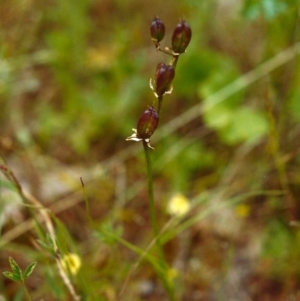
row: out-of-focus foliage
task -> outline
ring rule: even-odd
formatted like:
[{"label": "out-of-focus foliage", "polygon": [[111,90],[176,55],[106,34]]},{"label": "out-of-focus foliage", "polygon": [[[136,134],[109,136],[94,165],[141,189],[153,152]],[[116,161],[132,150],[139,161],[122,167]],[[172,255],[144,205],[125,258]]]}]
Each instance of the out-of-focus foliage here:
[{"label": "out-of-focus foliage", "polygon": [[[246,0],[242,11],[243,16],[250,19],[254,19],[262,15],[267,20],[271,20],[274,18],[278,15],[286,12],[291,4],[296,4],[297,2],[298,1],[294,1],[272,0],[261,0],[263,1],[255,0]],[[286,2],[290,2],[289,4]]]},{"label": "out-of-focus foliage", "polygon": [[[192,39],[185,53],[181,55],[177,65],[172,94],[164,98],[158,127],[151,142],[155,149],[151,153],[154,169],[155,195],[160,227],[167,226],[163,236],[168,261],[177,273],[178,300],[299,300],[300,251],[299,238],[300,90],[299,41],[300,37],[299,0],[235,0],[129,1],[93,0],[71,1],[1,0],[0,8],[0,154],[15,172],[23,187],[39,198],[53,213],[61,255],[76,254],[82,263],[77,275],[71,275],[71,279],[82,300],[163,300],[161,285],[146,259],[138,262],[141,250],[146,250],[152,240],[147,203],[145,167],[141,144],[125,141],[137,124],[138,118],[153,102],[154,96],[149,87],[149,79],[154,78],[157,63],[169,61],[165,54],[156,51],[150,37],[150,23],[156,15],[165,22],[166,34],[161,46],[170,46],[173,29],[183,16],[192,29]],[[1,233],[0,240],[0,267],[9,270],[8,257],[13,257],[23,270],[31,262],[39,262],[27,282],[33,300],[71,300],[54,264],[52,248],[36,208],[16,207],[16,193],[8,180],[0,178]],[[168,204],[174,195],[184,195],[188,202],[189,211],[171,221],[167,210]],[[0,299],[22,300],[22,289],[0,277]]]}]

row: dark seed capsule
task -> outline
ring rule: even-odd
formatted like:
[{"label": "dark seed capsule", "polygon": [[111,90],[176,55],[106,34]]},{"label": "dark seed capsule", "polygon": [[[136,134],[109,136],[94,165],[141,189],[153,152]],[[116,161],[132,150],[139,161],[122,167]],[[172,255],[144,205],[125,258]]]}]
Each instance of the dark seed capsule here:
[{"label": "dark seed capsule", "polygon": [[158,114],[154,108],[153,107],[149,107],[142,115],[139,120],[137,126],[137,137],[143,139],[149,139],[157,128],[159,122],[159,118]]},{"label": "dark seed capsule", "polygon": [[172,49],[174,53],[184,53],[187,47],[188,46],[192,36],[192,32],[190,27],[186,22],[182,20],[183,21],[179,22],[174,30],[172,38]]},{"label": "dark seed capsule", "polygon": [[154,42],[159,43],[164,38],[165,34],[165,26],[164,24],[159,18],[155,17],[151,24],[150,29],[151,37]]},{"label": "dark seed capsule", "polygon": [[159,63],[157,66],[156,70],[155,87],[155,91],[158,97],[162,96],[165,93],[170,90],[172,81],[174,79],[175,75],[175,70],[173,66],[171,65],[167,65],[164,63]]}]

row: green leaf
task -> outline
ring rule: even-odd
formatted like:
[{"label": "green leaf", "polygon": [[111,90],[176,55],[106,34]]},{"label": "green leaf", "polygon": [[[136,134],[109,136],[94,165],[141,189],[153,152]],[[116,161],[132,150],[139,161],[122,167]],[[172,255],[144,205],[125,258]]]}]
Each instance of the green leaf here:
[{"label": "green leaf", "polygon": [[122,227],[114,227],[113,223],[109,221],[103,223],[99,232],[97,232],[97,234],[98,238],[109,245],[113,245],[117,240],[116,238],[120,238],[122,235]]},{"label": "green leaf", "polygon": [[263,0],[261,4],[262,6],[265,17],[270,20],[277,16],[277,15],[286,11],[287,7],[286,3],[282,2],[282,0]]},{"label": "green leaf", "polygon": [[260,8],[259,4],[257,0],[246,0],[244,4],[244,6],[241,13],[242,13],[242,16],[248,19],[252,20],[259,16],[260,12]]},{"label": "green leaf", "polygon": [[52,251],[55,251],[54,247],[54,243],[49,233],[46,234],[46,235],[48,246]]},{"label": "green leaf", "polygon": [[54,246],[52,239],[48,233],[46,235],[46,242],[45,242],[42,240],[37,239],[37,241],[39,244],[53,255],[55,255],[55,251]]},{"label": "green leaf", "polygon": [[24,273],[24,280],[30,276],[30,275],[33,271],[37,263],[38,262],[32,262],[26,269]]},{"label": "green leaf", "polygon": [[278,16],[279,14],[284,13],[289,9],[288,5],[285,0],[246,0],[244,6],[242,10],[242,15],[246,18],[250,19],[254,19],[258,17],[262,14],[267,20],[271,20]]},{"label": "green leaf", "polygon": [[232,112],[232,118],[230,123],[226,128],[221,129],[220,133],[221,137],[225,142],[229,144],[233,144],[242,142],[247,141],[255,141],[259,139],[268,132],[269,128],[268,120],[264,114],[260,112],[250,108],[242,108]]},{"label": "green leaf", "polygon": [[[272,263],[271,268],[272,273],[276,275],[281,275],[287,271],[290,267],[291,259],[294,251],[299,252],[299,246],[297,241],[290,231],[286,226],[283,221],[274,219],[268,224],[264,230],[262,242],[262,256],[268,260],[268,262]],[[296,256],[293,258],[297,258]]]},{"label": "green leaf", "polygon": [[23,280],[23,277],[22,272],[20,268],[16,262],[12,257],[9,257],[9,261],[11,268],[13,272],[13,274],[15,274],[17,276],[19,280]]},{"label": "green leaf", "polygon": [[16,282],[21,282],[22,280],[19,276],[11,272],[6,271],[2,273],[4,274],[3,275],[9,279]]},{"label": "green leaf", "polygon": [[[227,126],[230,124],[233,112],[226,104],[222,103],[221,103],[206,111],[203,115],[204,120],[207,126],[208,126],[213,129],[217,130]],[[204,111],[205,109],[205,104],[204,106]]]},{"label": "green leaf", "polygon": [[47,266],[45,270],[44,278],[45,278],[47,286],[50,287],[51,287],[51,293],[52,293],[55,300],[65,300],[66,298],[64,288],[60,282],[61,281],[57,281],[57,277],[56,274],[50,266]]},{"label": "green leaf", "polygon": [[13,299],[10,301],[23,301],[24,299],[24,289],[21,287],[19,287],[16,292]]},{"label": "green leaf", "polygon": [[[212,71],[209,77],[199,85],[198,94],[201,99],[204,99],[203,104],[205,106],[211,106],[211,101],[214,101],[209,97],[219,91],[233,82],[242,75],[241,74],[237,66],[237,63],[228,57],[226,56],[220,56],[215,58],[217,65]],[[237,91],[224,101],[227,107],[233,108],[237,107],[241,103],[244,98],[244,89],[240,89],[242,90]]]},{"label": "green leaf", "polygon": [[49,249],[47,244],[41,240],[37,239],[36,241],[43,247],[48,250]]},{"label": "green leaf", "polygon": [[17,189],[15,185],[10,182],[9,182],[5,180],[0,179],[0,187],[3,187],[13,191],[17,192]]}]

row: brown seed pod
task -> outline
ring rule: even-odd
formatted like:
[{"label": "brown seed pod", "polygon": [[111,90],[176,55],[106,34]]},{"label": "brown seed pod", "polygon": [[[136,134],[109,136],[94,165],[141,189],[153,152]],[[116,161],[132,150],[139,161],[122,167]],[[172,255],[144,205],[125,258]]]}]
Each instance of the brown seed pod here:
[{"label": "brown seed pod", "polygon": [[141,116],[139,119],[137,126],[137,137],[143,139],[149,139],[157,128],[159,122],[159,118],[158,114],[154,108],[155,107],[149,107]]},{"label": "brown seed pod", "polygon": [[159,63],[157,66],[156,70],[155,87],[155,92],[158,97],[162,96],[163,95],[171,89],[171,83],[175,76],[175,68],[171,65],[167,65],[164,63]]},{"label": "brown seed pod", "polygon": [[156,43],[158,43],[163,40],[163,39],[165,35],[165,26],[163,22],[157,17],[155,17],[151,24],[150,29],[151,36],[152,40]]},{"label": "brown seed pod", "polygon": [[177,25],[174,30],[172,38],[172,48],[173,52],[178,54],[183,53],[184,53],[187,47],[188,46],[192,36],[192,32],[190,26],[183,20],[177,24]]}]

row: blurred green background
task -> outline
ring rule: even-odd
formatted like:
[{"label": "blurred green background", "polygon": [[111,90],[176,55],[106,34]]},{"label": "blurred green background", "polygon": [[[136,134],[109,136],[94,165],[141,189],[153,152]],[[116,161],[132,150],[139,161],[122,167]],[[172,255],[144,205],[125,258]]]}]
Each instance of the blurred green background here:
[{"label": "blurred green background", "polygon": [[[182,192],[192,203],[191,212],[178,221],[178,227],[168,230],[167,259],[178,272],[178,300],[298,300],[300,296],[300,234],[299,230],[300,154],[300,68],[299,64],[300,10],[299,0],[186,0],[178,1],[96,0],[64,1],[0,0],[0,152],[3,159],[9,164],[25,187],[49,206],[61,223],[57,227],[62,242],[62,252],[76,252],[81,256],[82,266],[74,282],[84,300],[165,300],[160,283],[147,263],[142,263],[130,276],[124,294],[118,296],[138,256],[116,242],[102,241],[95,233],[109,221],[115,231],[122,228],[122,237],[141,248],[146,248],[152,237],[147,202],[145,166],[141,143],[126,142],[140,115],[154,99],[148,80],[154,76],[157,63],[170,60],[165,54],[156,51],[150,37],[149,27],[153,18],[158,15],[164,22],[167,34],[161,45],[169,47],[173,29],[182,17],[192,28],[193,36],[186,53],[180,57],[176,71],[173,93],[164,99],[159,126],[152,138],[155,187],[155,196],[161,227],[170,219],[165,207],[174,194]],[[70,300],[49,256],[32,242],[38,237],[33,226],[9,237],[17,225],[31,218],[26,209],[11,206],[19,201],[2,178],[0,189],[2,216],[0,267],[8,271],[8,256],[13,256],[24,268],[30,261],[37,261],[38,265],[28,285],[34,300]],[[22,300],[22,290],[0,274],[0,295],[7,300]],[[89,223],[79,177],[84,181],[93,224]]]}]

